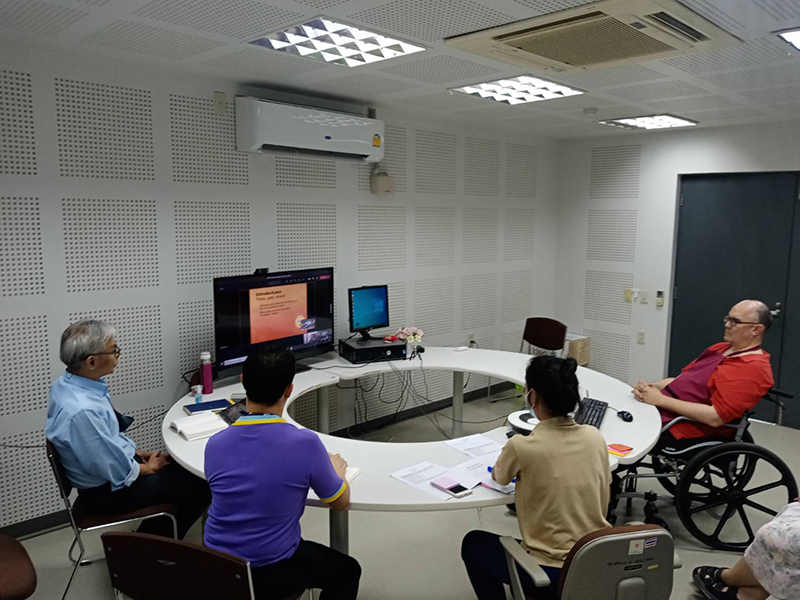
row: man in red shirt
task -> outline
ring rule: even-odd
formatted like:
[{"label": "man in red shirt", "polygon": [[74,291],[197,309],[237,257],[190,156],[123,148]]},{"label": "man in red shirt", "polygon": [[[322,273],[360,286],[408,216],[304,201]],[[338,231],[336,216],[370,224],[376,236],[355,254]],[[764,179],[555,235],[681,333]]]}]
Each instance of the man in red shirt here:
[{"label": "man in red shirt", "polygon": [[733,437],[735,430],[724,425],[741,417],[755,406],[774,384],[769,354],[761,349],[762,340],[772,321],[770,311],[762,301],[744,300],[734,306],[724,320],[725,328],[724,342],[712,345],[699,357],[683,369],[680,376],[651,383],[639,382],[632,391],[637,400],[657,406],[664,426],[679,415],[693,420],[679,422],[663,434],[656,448],[673,451],[686,444],[675,444],[676,441],[710,437],[715,438]]}]

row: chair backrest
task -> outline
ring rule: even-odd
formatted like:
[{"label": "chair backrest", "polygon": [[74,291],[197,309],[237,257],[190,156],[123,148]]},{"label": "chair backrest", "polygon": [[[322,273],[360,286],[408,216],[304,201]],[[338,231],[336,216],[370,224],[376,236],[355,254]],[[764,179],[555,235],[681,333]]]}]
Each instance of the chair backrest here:
[{"label": "chair backrest", "polygon": [[71,510],[69,498],[73,488],[68,478],[58,455],[56,448],[50,440],[46,440],[46,448],[47,456],[61,495],[66,506],[67,510]]},{"label": "chair backrest", "polygon": [[527,318],[523,334],[523,341],[542,349],[552,351],[564,349],[567,331],[567,326],[556,320],[544,317]]},{"label": "chair backrest", "polygon": [[559,599],[564,600],[584,600],[588,598],[601,598],[605,600],[669,600],[673,585],[674,549],[673,538],[667,530],[654,525],[638,525],[604,529],[585,536],[577,542],[568,555],[561,573]]},{"label": "chair backrest", "polygon": [[108,532],[101,536],[112,585],[117,590],[133,600],[174,600],[178,598],[191,598],[195,600],[253,600],[253,590],[249,564],[242,559],[222,552],[177,540],[154,535],[124,532]]},{"label": "chair backrest", "polygon": [[16,539],[0,534],[0,600],[24,600],[33,595],[37,586],[37,577],[34,567],[26,550]]}]

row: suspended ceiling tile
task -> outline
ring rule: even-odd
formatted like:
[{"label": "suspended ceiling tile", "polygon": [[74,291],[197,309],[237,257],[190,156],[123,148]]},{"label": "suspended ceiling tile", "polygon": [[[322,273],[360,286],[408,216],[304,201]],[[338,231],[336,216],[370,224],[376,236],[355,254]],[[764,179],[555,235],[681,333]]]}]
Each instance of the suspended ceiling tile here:
[{"label": "suspended ceiling tile", "polygon": [[771,17],[777,21],[800,18],[800,4],[795,0],[751,0],[754,5],[758,7]]},{"label": "suspended ceiling tile", "polygon": [[517,3],[534,11],[530,16],[546,15],[590,4],[596,0],[513,0]]},{"label": "suspended ceiling tile", "polygon": [[586,90],[658,80],[667,78],[668,76],[643,66],[633,64],[603,69],[591,70],[584,70],[562,73],[556,73],[541,76],[546,79],[551,78],[555,81]]},{"label": "suspended ceiling tile", "polygon": [[240,39],[246,39],[269,33],[283,26],[292,24],[303,19],[304,15],[252,0],[155,0],[133,12],[136,15],[167,23]]},{"label": "suspended ceiling tile", "polygon": [[693,98],[670,100],[655,100],[646,104],[657,107],[660,110],[666,112],[675,112],[697,110],[704,110],[739,107],[739,104],[728,98],[720,96],[706,96]]},{"label": "suspended ceiling tile", "polygon": [[539,103],[536,106],[544,110],[558,112],[567,111],[571,112],[575,111],[579,111],[587,107],[602,107],[614,105],[613,101],[588,94],[573,96],[562,98],[556,100]]},{"label": "suspended ceiling tile", "polygon": [[681,115],[693,120],[696,120],[702,123],[710,121],[720,121],[736,119],[747,119],[757,117],[762,117],[766,116],[764,113],[753,108],[747,107],[730,108],[714,110],[692,111],[686,112]]},{"label": "suspended ceiling tile", "polygon": [[280,78],[285,78],[321,69],[344,68],[332,66],[320,61],[297,57],[282,53],[254,48],[248,48],[206,62],[205,64],[212,67],[241,72],[269,79]]},{"label": "suspended ceiling tile", "polygon": [[182,60],[223,45],[226,43],[215,40],[167,30],[139,23],[124,21],[116,21],[82,40],[83,43],[129,52],[133,52],[175,60]]},{"label": "suspended ceiling tile", "polygon": [[353,13],[348,18],[374,26],[380,31],[388,31],[413,38],[433,42],[449,37],[512,22],[518,19],[469,0],[393,0],[393,1]]},{"label": "suspended ceiling tile", "polygon": [[420,86],[406,82],[399,81],[367,73],[358,73],[322,82],[317,85],[318,89],[323,92],[363,100],[367,100],[381,95],[413,89],[418,89]]},{"label": "suspended ceiling tile", "polygon": [[485,80],[497,79],[496,75],[503,71],[488,66],[448,55],[439,55],[389,66],[379,70],[385,73],[434,84],[438,84],[471,79],[488,78]]},{"label": "suspended ceiling tile", "polygon": [[706,81],[723,88],[736,91],[756,89],[791,84],[800,83],[800,61],[768,67],[762,67],[750,69],[743,71],[712,75],[702,78]]},{"label": "suspended ceiling tile", "polygon": [[728,48],[708,52],[676,57],[663,60],[663,63],[687,73],[698,74],[756,66],[765,63],[791,59],[793,56],[790,52],[787,44],[773,35],[768,38],[762,38],[749,40],[744,44]]},{"label": "suspended ceiling tile", "polygon": [[604,92],[611,96],[616,96],[631,101],[647,102],[651,103],[658,99],[707,94],[707,90],[702,89],[682,81],[673,80],[669,81],[639,85],[635,86],[618,88]]},{"label": "suspended ceiling tile", "polygon": [[735,8],[735,3],[730,0],[723,0],[719,1],[709,0],[682,0],[682,3],[716,25],[731,32],[742,29],[746,26],[733,15],[734,11],[729,10]]},{"label": "suspended ceiling tile", "polygon": [[86,17],[90,14],[85,11],[43,3],[36,0],[0,0],[0,27],[11,30],[48,36],[54,36]]},{"label": "suspended ceiling tile", "polygon": [[416,96],[403,99],[401,103],[425,108],[441,110],[452,110],[462,108],[476,108],[481,106],[478,103],[487,101],[464,94],[446,91],[435,94],[420,96]]},{"label": "suspended ceiling tile", "polygon": [[311,7],[322,11],[326,11],[330,9],[346,3],[351,0],[293,0],[299,4]]},{"label": "suspended ceiling tile", "polygon": [[743,92],[741,95],[751,99],[756,102],[767,104],[775,104],[796,102],[800,95],[800,85],[792,85],[779,88],[774,88],[756,91]]}]

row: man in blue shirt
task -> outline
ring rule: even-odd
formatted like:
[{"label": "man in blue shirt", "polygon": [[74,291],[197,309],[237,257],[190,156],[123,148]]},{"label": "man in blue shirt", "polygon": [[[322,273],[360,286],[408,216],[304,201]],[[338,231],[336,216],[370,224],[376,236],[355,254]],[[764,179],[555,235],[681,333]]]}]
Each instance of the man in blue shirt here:
[{"label": "man in blue shirt", "polygon": [[[206,483],[172,462],[166,453],[136,450],[136,443],[122,433],[133,420],[114,411],[103,377],[112,373],[117,365],[121,351],[115,340],[116,331],[110,323],[94,320],[85,320],[70,325],[61,336],[60,357],[67,367],[65,373],[51,385],[47,421],[45,427],[46,438],[55,446],[69,481],[78,491],[80,498],[92,512],[103,514],[125,513],[158,503],[175,503],[178,507],[178,534],[181,539],[210,504],[210,492]],[[153,519],[144,522],[138,531],[172,536],[172,524],[164,519]]]},{"label": "man in blue shirt", "polygon": [[323,545],[301,539],[300,520],[310,488],[333,510],[346,510],[349,505],[350,490],[345,478],[347,463],[338,455],[330,455],[317,435],[311,430],[298,428],[282,419],[285,405],[292,392],[296,361],[289,352],[278,354],[252,353],[244,363],[243,384],[247,395],[246,412],[231,427],[214,435],[207,443],[205,454],[205,473],[212,491],[213,499],[205,529],[206,546],[236,555],[250,561],[256,600],[278,600],[308,588],[321,589],[324,600],[353,600],[357,597],[361,568],[355,559]]}]

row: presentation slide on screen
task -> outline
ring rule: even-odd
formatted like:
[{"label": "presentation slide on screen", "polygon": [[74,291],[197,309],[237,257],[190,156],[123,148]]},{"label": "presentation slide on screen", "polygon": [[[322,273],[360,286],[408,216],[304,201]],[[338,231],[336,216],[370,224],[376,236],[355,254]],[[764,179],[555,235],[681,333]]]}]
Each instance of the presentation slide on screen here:
[{"label": "presentation slide on screen", "polygon": [[303,334],[314,328],[314,319],[308,319],[307,294],[307,284],[303,283],[273,287],[253,289],[249,291],[249,300],[251,344],[256,344]]}]

